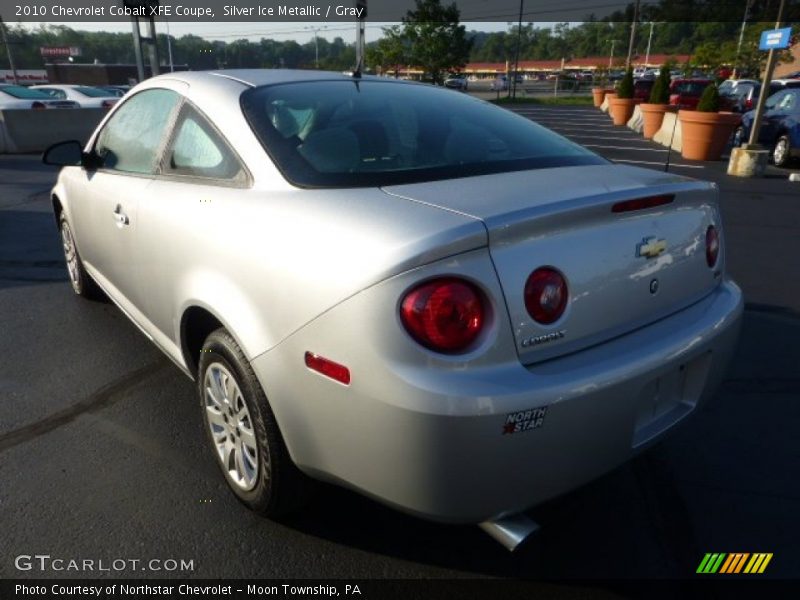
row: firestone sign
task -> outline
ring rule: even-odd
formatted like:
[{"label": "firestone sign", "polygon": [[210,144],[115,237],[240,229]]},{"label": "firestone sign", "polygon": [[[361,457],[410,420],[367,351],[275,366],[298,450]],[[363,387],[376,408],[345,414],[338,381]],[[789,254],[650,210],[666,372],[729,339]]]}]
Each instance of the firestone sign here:
[{"label": "firestone sign", "polygon": [[40,48],[41,56],[46,57],[64,57],[64,58],[81,56],[81,49],[78,47],[65,47],[67,46],[60,47],[44,46]]}]

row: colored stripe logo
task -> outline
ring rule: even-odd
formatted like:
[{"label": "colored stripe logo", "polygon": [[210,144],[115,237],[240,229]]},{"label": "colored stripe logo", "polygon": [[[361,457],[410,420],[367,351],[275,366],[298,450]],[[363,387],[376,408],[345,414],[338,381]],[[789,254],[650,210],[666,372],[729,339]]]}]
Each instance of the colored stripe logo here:
[{"label": "colored stripe logo", "polygon": [[706,553],[697,568],[696,573],[701,574],[762,574],[773,557],[773,553]]}]

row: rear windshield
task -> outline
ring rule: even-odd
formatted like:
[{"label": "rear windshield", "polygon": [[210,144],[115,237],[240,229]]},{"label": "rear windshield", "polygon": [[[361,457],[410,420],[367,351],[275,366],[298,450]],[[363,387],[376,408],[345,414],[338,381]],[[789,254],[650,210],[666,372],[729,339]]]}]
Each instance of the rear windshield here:
[{"label": "rear windshield", "polygon": [[700,96],[704,90],[709,84],[709,82],[696,82],[689,81],[678,83],[672,92],[674,93],[686,96]]},{"label": "rear windshield", "polygon": [[302,187],[359,187],[389,185],[549,167],[607,163],[604,159],[521,116],[463,94],[432,86],[371,80],[343,80],[289,83],[253,88],[241,96],[243,112],[265,148],[288,181]]},{"label": "rear windshield", "polygon": [[28,99],[51,100],[50,96],[38,90],[31,89],[21,86],[0,86],[0,92],[7,94],[15,98],[22,99]]},{"label": "rear windshield", "polygon": [[84,86],[74,87],[73,89],[83,95],[88,97],[99,98],[109,97],[113,95],[107,91],[99,88],[93,87]]}]

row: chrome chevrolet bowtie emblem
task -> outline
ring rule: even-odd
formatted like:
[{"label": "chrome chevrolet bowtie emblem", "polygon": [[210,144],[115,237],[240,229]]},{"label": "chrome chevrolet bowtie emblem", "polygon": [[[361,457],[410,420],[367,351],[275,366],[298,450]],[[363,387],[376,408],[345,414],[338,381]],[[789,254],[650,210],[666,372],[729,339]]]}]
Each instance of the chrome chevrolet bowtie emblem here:
[{"label": "chrome chevrolet bowtie emblem", "polygon": [[667,243],[665,239],[660,239],[654,236],[644,238],[642,242],[637,245],[636,257],[655,258],[666,251],[667,247]]}]

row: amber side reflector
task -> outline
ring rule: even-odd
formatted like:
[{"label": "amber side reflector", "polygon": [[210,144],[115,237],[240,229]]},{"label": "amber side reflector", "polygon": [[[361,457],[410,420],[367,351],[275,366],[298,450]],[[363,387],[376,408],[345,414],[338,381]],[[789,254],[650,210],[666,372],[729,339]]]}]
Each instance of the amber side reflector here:
[{"label": "amber side reflector", "polygon": [[612,207],[612,213],[618,213],[642,210],[672,203],[674,199],[674,195],[662,195],[658,196],[655,196],[624,201],[615,203]]},{"label": "amber side reflector", "polygon": [[346,367],[316,354],[307,351],[305,354],[305,364],[310,369],[318,372],[345,385],[349,385],[351,380],[349,369]]}]

